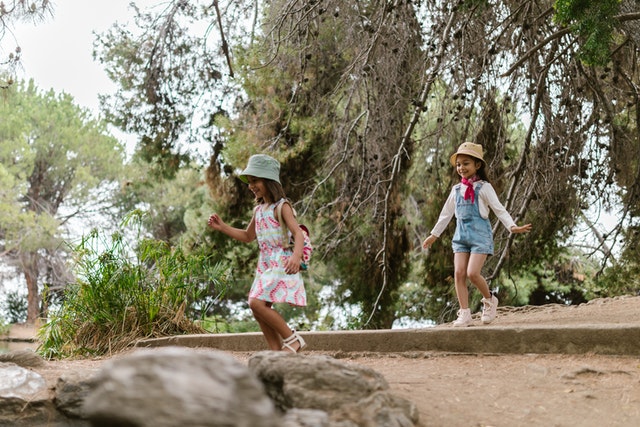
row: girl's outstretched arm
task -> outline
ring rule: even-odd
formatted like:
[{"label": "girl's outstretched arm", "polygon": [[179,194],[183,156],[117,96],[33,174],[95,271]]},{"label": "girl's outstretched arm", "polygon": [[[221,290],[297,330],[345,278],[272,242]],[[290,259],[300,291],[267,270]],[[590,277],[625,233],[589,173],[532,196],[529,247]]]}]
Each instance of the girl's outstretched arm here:
[{"label": "girl's outstretched arm", "polygon": [[532,224],[530,223],[522,226],[512,226],[510,229],[511,233],[525,233],[531,231],[532,227]]},{"label": "girl's outstretched arm", "polygon": [[208,226],[215,230],[219,231],[239,241],[247,243],[256,239],[255,224],[255,218],[253,216],[246,230],[232,227],[225,223],[219,216],[220,215],[214,213],[209,217]]}]

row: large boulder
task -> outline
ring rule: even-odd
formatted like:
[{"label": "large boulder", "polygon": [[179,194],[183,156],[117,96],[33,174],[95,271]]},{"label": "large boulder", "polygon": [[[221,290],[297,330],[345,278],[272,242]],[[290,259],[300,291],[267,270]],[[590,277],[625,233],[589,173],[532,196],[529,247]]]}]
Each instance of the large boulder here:
[{"label": "large boulder", "polygon": [[254,354],[249,360],[248,366],[262,382],[271,398],[281,410],[288,411],[294,408],[298,410],[318,410],[326,412],[329,416],[328,426],[335,427],[407,427],[417,425],[419,418],[417,407],[411,402],[391,394],[387,382],[382,375],[369,368],[354,364],[348,364],[324,355],[303,356],[279,352],[262,352]]},{"label": "large boulder", "polygon": [[179,347],[167,347],[159,349],[141,350],[124,357],[106,362],[102,369],[92,381],[91,388],[84,402],[83,412],[94,427],[103,427],[119,425],[142,427],[162,427],[189,426],[196,427],[221,426],[232,427],[281,426],[280,417],[265,392],[263,385],[248,371],[247,367],[229,355],[214,351],[200,351]]}]

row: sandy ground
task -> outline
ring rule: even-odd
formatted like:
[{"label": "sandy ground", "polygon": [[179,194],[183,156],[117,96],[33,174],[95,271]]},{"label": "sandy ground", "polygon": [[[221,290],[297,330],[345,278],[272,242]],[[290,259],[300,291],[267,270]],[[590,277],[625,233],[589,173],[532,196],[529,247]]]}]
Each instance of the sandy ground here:
[{"label": "sandy ground", "polygon": [[[523,355],[487,354],[455,354],[415,352],[411,353],[381,353],[335,354],[345,362],[367,366],[381,373],[388,381],[392,391],[417,404],[423,427],[438,426],[546,426],[640,426],[640,357],[623,356],[527,354]],[[578,306],[549,305],[540,307],[501,308],[495,324],[502,326],[532,324],[588,325],[607,324],[640,324],[640,297],[624,297],[598,300]],[[80,369],[97,370],[106,358],[93,360],[53,361],[38,370],[51,384],[64,372]],[[243,363],[250,355],[245,353],[232,353]],[[30,332],[15,330],[14,334]]]}]

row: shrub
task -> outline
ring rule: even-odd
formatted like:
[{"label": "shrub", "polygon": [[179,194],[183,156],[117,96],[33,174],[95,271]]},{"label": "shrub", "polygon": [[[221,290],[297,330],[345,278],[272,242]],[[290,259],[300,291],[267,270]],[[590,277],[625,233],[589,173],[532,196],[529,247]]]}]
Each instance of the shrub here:
[{"label": "shrub", "polygon": [[226,269],[222,264],[213,262],[210,255],[186,254],[180,246],[172,247],[166,242],[139,238],[137,248],[132,248],[126,243],[123,232],[114,233],[107,240],[95,229],[74,249],[77,260],[76,282],[66,287],[60,307],[52,311],[49,321],[38,331],[42,342],[38,352],[49,358],[108,354],[120,351],[130,346],[140,339],[192,333],[206,333],[195,320],[198,316],[203,317],[207,310],[206,303],[208,297],[220,298],[224,293],[226,281]]},{"label": "shrub", "polygon": [[17,291],[11,291],[6,293],[6,298],[2,306],[5,313],[7,322],[11,324],[25,322],[27,315],[27,300],[25,295]]}]

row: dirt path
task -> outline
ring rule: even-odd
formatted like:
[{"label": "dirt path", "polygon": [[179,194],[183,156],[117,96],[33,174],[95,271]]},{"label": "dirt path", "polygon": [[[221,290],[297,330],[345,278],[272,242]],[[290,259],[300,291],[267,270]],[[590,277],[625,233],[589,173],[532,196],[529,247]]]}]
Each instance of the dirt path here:
[{"label": "dirt path", "polygon": [[[423,427],[457,426],[508,427],[518,426],[601,427],[640,426],[640,358],[624,356],[580,355],[556,355],[452,354],[419,352],[396,354],[390,353],[335,354],[346,362],[367,366],[383,374],[393,391],[417,404]],[[552,305],[539,307],[501,308],[495,324],[501,326],[535,324],[584,325],[611,324],[640,324],[640,297],[595,300],[586,304],[571,307]],[[99,360],[55,361],[38,370],[53,385],[61,373],[78,369],[98,369],[105,359]],[[232,353],[241,361],[246,361],[250,354]]]},{"label": "dirt path", "polygon": [[397,394],[414,402],[419,410],[423,426],[582,426],[640,426],[640,362],[639,358],[625,357],[543,355],[444,355],[424,354],[415,358],[361,357],[350,361],[370,367],[383,374]]},{"label": "dirt path", "polygon": [[[623,356],[581,355],[496,355],[419,353],[396,355],[367,355],[351,358],[350,362],[368,366],[384,375],[392,389],[418,406],[424,427],[465,426],[501,427],[526,426],[591,427],[640,426],[640,358]],[[577,306],[548,305],[536,307],[501,307],[495,326],[557,325],[640,324],[640,296],[594,300]]]}]

